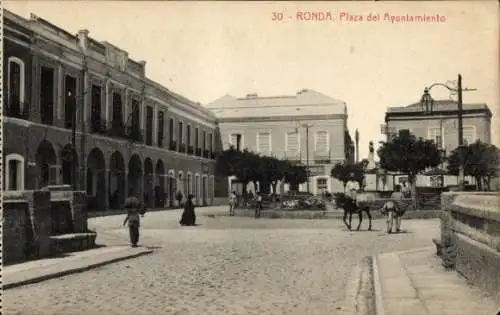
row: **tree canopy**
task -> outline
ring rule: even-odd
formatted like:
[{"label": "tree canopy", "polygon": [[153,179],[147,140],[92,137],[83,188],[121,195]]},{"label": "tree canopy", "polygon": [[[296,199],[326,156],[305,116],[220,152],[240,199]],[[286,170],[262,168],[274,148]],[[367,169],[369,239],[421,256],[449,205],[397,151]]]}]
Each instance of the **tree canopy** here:
[{"label": "tree canopy", "polygon": [[380,158],[380,167],[386,170],[400,172],[408,175],[411,183],[413,183],[415,176],[430,167],[436,167],[441,163],[442,159],[440,151],[433,141],[420,138],[417,139],[414,135],[404,131],[400,131],[398,135],[388,142],[383,142],[377,153]]},{"label": "tree canopy", "polygon": [[463,158],[464,173],[465,175],[474,177],[479,189],[482,189],[482,179],[488,179],[498,175],[500,159],[500,151],[496,146],[479,141],[479,140],[462,148],[457,148],[451,152],[451,154],[447,159],[447,171],[454,175],[459,175],[459,168]]},{"label": "tree canopy", "polygon": [[353,179],[359,183],[360,187],[363,186],[364,180],[364,170],[365,166],[363,161],[358,163],[342,162],[335,164],[331,171],[331,176],[337,179],[343,183],[345,187],[349,180]]}]

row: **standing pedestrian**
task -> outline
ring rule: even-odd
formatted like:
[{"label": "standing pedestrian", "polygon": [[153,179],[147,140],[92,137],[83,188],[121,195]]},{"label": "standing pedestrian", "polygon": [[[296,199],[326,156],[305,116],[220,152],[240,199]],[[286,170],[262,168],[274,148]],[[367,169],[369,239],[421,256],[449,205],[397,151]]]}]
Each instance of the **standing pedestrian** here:
[{"label": "standing pedestrian", "polygon": [[234,216],[234,211],[236,206],[237,200],[237,196],[235,191],[232,191],[229,197],[229,214],[230,216]]},{"label": "standing pedestrian", "polygon": [[404,213],[404,208],[401,202],[404,198],[400,185],[396,185],[394,191],[391,195],[391,200],[385,203],[382,209],[382,213],[387,216],[387,231],[390,235],[392,233],[394,222],[395,224],[396,232],[399,233],[400,231],[402,217]]},{"label": "standing pedestrian", "polygon": [[255,209],[255,218],[260,218],[262,207],[262,196],[260,192],[258,192],[257,194],[256,192],[256,197],[255,202],[256,200]]},{"label": "standing pedestrian", "polygon": [[141,204],[138,198],[131,196],[126,199],[124,207],[127,211],[127,215],[123,223],[123,226],[128,223],[130,242],[132,247],[137,247],[139,240],[140,234],[139,230],[140,226],[140,216],[144,217],[145,209]]},{"label": "standing pedestrian", "polygon": [[194,226],[196,225],[195,220],[196,222],[195,208],[193,200],[193,195],[189,194],[187,200],[184,205],[184,209],[181,218],[182,219],[178,222],[183,226]]}]

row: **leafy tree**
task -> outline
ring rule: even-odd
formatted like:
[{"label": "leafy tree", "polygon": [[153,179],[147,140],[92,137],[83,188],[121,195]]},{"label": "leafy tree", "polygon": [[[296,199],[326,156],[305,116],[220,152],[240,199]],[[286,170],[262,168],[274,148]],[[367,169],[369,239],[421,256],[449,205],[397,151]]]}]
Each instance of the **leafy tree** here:
[{"label": "leafy tree", "polygon": [[[264,156],[260,158],[261,165],[261,169],[263,182],[261,183],[261,187],[267,187],[269,184],[272,185],[274,191],[276,191],[276,187],[278,182],[284,178],[286,169],[286,162],[273,157]],[[264,189],[265,192],[268,189]]]},{"label": "leafy tree", "polygon": [[398,136],[392,138],[391,141],[382,143],[377,152],[380,158],[380,167],[388,171],[394,171],[403,173],[408,175],[408,179],[414,196],[415,190],[415,181],[417,174],[421,173],[430,167],[437,167],[441,162],[441,152],[432,140],[418,139],[407,131],[400,131]]},{"label": "leafy tree", "polygon": [[352,178],[359,183],[360,187],[362,187],[364,182],[364,170],[365,166],[363,161],[356,163],[352,163],[348,161],[338,162],[340,163],[335,164],[331,171],[331,177],[335,178],[342,182],[345,188],[348,181]]},{"label": "leafy tree", "polygon": [[290,186],[295,187],[296,187],[301,184],[307,182],[307,170],[305,166],[304,165],[292,164],[287,161],[285,161],[284,182],[289,184]]},{"label": "leafy tree", "polygon": [[500,154],[500,150],[495,146],[479,141],[479,140],[462,148],[463,149],[457,148],[453,150],[447,160],[447,168],[450,173],[454,175],[459,175],[459,167],[463,158],[464,172],[465,175],[474,177],[476,180],[477,190],[483,190],[483,180],[486,180],[488,190],[489,188],[490,178],[497,176],[499,170]]}]

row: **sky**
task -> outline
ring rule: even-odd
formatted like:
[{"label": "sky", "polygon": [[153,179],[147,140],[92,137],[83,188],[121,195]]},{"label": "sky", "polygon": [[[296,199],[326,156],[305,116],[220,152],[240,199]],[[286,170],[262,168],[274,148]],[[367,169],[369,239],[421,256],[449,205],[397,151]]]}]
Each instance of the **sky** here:
[{"label": "sky", "polygon": [[[494,114],[492,126],[499,125],[497,111],[500,103],[499,58],[499,14],[498,1],[454,2],[278,2],[171,2],[153,1],[17,1],[4,1],[4,8],[25,17],[33,13],[74,34],[80,29],[88,29],[92,38],[101,41],[107,41],[129,52],[130,59],[147,61],[146,74],[150,78],[194,101],[206,104],[226,94],[242,97],[249,93],[256,93],[261,96],[292,95],[305,87],[348,103],[348,126],[353,137],[356,127],[360,134],[360,158],[368,156],[368,142],[383,140],[380,129],[387,106],[407,106],[420,100],[424,87],[436,82],[446,83],[457,78],[459,72],[463,77],[463,86],[479,90],[464,93],[464,102],[480,102],[488,104]],[[392,23],[390,16],[405,15],[439,15],[446,20],[437,23]],[[329,12],[332,18],[321,21],[307,20],[308,12]],[[430,91],[434,99],[449,99],[449,93],[446,89],[437,87]],[[498,129],[493,129],[493,143],[499,144]],[[380,19],[367,21],[370,14]]]}]

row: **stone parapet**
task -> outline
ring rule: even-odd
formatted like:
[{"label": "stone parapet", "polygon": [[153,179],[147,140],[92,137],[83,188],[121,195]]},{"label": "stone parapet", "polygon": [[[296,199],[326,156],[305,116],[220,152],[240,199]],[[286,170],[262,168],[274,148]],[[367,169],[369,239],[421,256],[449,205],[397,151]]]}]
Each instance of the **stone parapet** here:
[{"label": "stone parapet", "polygon": [[500,285],[500,243],[500,197],[495,193],[475,192],[451,192],[443,194],[442,198],[443,214],[441,218],[441,244],[443,248],[442,254],[443,264],[447,267],[453,267],[461,274],[474,284],[484,290],[494,294],[499,294],[498,289]]}]

